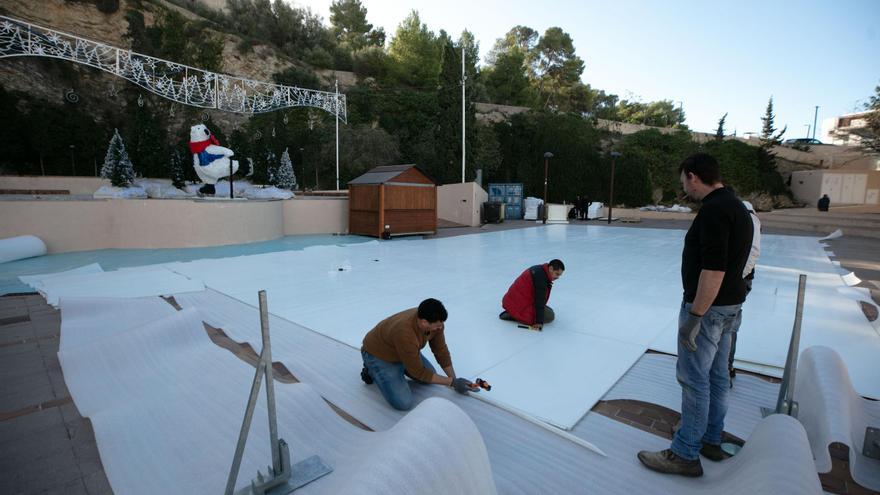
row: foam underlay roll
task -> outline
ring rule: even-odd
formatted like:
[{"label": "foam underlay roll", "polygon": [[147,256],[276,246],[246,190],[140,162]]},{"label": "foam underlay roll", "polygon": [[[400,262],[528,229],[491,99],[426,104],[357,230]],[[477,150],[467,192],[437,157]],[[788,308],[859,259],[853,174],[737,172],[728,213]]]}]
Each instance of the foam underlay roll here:
[{"label": "foam underlay roll", "polygon": [[40,238],[30,235],[25,235],[3,239],[0,239],[0,263],[18,260],[33,257],[45,255],[47,252],[47,248],[44,242]]}]

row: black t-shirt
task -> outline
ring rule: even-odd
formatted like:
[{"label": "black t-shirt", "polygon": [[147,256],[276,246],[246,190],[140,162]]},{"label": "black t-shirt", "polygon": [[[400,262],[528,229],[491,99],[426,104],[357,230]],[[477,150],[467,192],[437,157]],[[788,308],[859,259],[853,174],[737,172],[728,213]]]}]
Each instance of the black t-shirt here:
[{"label": "black t-shirt", "polygon": [[703,198],[702,205],[686,235],[682,257],[681,273],[685,301],[692,303],[696,295],[700,273],[703,269],[725,272],[721,287],[712,305],[731,305],[744,303],[747,289],[741,274],[747,262],[751,247],[753,232],[753,223],[746,208],[729,188],[723,187],[711,192]]}]

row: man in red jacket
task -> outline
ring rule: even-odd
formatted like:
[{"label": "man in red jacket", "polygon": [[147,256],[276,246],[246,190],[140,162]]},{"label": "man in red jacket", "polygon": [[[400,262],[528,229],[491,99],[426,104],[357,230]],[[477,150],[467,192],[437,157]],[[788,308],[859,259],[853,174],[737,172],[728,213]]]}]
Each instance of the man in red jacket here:
[{"label": "man in red jacket", "polygon": [[554,259],[547,263],[533,266],[525,270],[512,284],[503,298],[502,303],[504,311],[498,316],[504,320],[514,320],[540,330],[544,324],[553,321],[555,314],[551,307],[546,305],[549,300],[553,282],[561,276],[565,269],[563,262],[558,259]]}]

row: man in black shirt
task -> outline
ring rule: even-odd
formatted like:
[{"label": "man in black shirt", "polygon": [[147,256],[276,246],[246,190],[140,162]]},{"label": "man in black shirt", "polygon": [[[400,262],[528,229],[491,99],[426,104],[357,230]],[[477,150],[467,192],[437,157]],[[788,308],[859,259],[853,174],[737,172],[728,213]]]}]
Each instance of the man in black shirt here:
[{"label": "man in black shirt", "polygon": [[699,454],[713,461],[721,461],[727,457],[720,447],[729,390],[728,361],[732,333],[746,295],[746,286],[742,276],[751,249],[753,226],[749,213],[732,191],[721,183],[718,162],[708,154],[698,153],[687,158],[680,165],[680,176],[684,190],[693,199],[702,201],[702,205],[685,237],[681,269],[684,294],[679,316],[677,378],[682,387],[682,415],[680,427],[675,433],[670,449],[658,452],[639,451],[638,459],[651,470],[694,477],[703,475]]}]

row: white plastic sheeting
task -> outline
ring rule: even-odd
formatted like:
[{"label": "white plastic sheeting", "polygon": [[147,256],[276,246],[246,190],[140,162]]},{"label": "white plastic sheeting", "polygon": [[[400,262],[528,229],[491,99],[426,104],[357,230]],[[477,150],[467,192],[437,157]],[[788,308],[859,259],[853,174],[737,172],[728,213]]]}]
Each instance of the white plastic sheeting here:
[{"label": "white plastic sheeting", "polygon": [[[584,468],[592,475],[583,487],[565,493],[662,494],[682,494],[769,495],[773,494],[818,495],[823,493],[803,427],[793,418],[782,415],[773,415],[761,420],[741,451],[734,457],[722,462],[701,461],[705,474],[699,478],[689,478],[653,472],[641,465],[636,456],[639,450],[661,450],[669,447],[670,441],[591,412],[584,418],[582,427],[588,429],[595,441],[609,447],[609,457],[592,462]],[[564,493],[547,491],[542,493]]]},{"label": "white plastic sheeting", "polygon": [[[366,243],[344,247],[330,247],[166,265],[191,278],[202,278],[208,286],[255,306],[258,289],[268,290],[271,312],[359,349],[364,334],[378,321],[427,297],[439,298],[448,307],[447,336],[456,370],[461,376],[483,376],[496,386],[492,398],[555,425],[569,429],[647,347],[675,354],[676,319],[681,296],[680,259],[684,232],[673,230],[551,226],[441,239]],[[850,364],[855,387],[861,394],[880,398],[880,380],[872,380],[872,363],[880,351],[880,338],[854,301],[836,290],[846,284],[814,238],[767,235],[764,239],[753,290],[746,304],[737,352],[739,366],[781,375],[793,321],[799,272],[809,274],[802,340],[804,346],[820,344],[834,346]],[[514,278],[527,266],[559,257],[568,269],[555,284],[550,303],[558,318],[541,332],[527,331],[497,319],[501,298]]]},{"label": "white plastic sheeting", "polygon": [[21,281],[33,287],[43,295],[48,303],[57,307],[62,297],[99,297],[126,298],[165,295],[205,290],[204,284],[198,280],[193,280],[169,270],[159,265],[143,267],[128,268],[107,272],[102,271],[99,265],[92,264],[62,273],[19,277]]},{"label": "white plastic sheeting", "polygon": [[[859,394],[880,399],[880,387],[875,362],[880,353],[880,337],[852,296],[859,294],[845,284],[837,267],[831,262],[815,239],[793,236],[764,235],[762,239],[762,252],[756,269],[753,289],[743,307],[743,320],[738,336],[736,354],[738,367],[772,375],[781,376],[793,327],[799,274],[806,273],[807,279],[800,345],[802,349],[815,345],[823,345],[835,349],[848,365],[853,384]],[[676,353],[676,325],[672,322],[650,346],[654,349],[670,353]]]},{"label": "white plastic sheeting", "polygon": [[[614,386],[602,399],[611,400],[619,399],[636,400],[656,404],[678,412],[681,410],[681,387],[676,378],[676,357],[659,354],[645,354]],[[742,373],[737,375],[728,397],[728,411],[724,426],[726,431],[742,439],[748,439],[762,418],[761,407],[774,408],[778,395],[779,385]]]},{"label": "white plastic sheeting", "polygon": [[93,298],[72,297],[65,298],[61,308],[61,326],[59,350],[63,352],[95,342],[174,314],[176,310],[167,302],[157,297],[133,298],[124,301],[114,298]]},{"label": "white plastic sheeting", "polygon": [[[815,493],[816,477],[811,458],[804,475],[803,456],[762,451],[762,461],[739,464],[705,462],[706,475],[698,480],[663,475],[644,469],[635,457],[639,450],[668,448],[669,441],[594,413],[588,413],[570,433],[600,446],[607,455],[603,457],[503,410],[452,392],[449,388],[436,386],[412,386],[417,401],[436,395],[448,398],[465,411],[478,427],[488,450],[494,479],[499,493],[523,495],[538,493],[658,493],[700,494],[715,489],[721,479],[733,494],[758,495],[777,493]],[[273,333],[273,357],[282,362],[300,379],[313,385],[328,400],[375,429],[390,428],[404,414],[389,407],[374,386],[365,386],[357,376],[361,365],[358,351],[277,317],[269,317]],[[208,289],[203,293],[183,294],[176,299],[182,306],[212,308],[206,315],[214,326],[221,326],[229,336],[259,336],[258,310]],[[769,428],[771,440],[781,447],[800,441],[799,428],[786,425],[779,431],[774,427]],[[737,407],[738,401],[732,400],[728,420],[755,426],[751,418],[737,418],[747,406]],[[667,369],[654,369],[655,373],[668,373]],[[645,367],[637,365],[634,369],[645,371]],[[665,380],[674,380],[674,376],[665,376]],[[653,357],[645,354],[640,361]]]},{"label": "white plastic sheeting", "polygon": [[31,235],[25,235],[0,239],[0,263],[45,255],[47,251],[45,243],[38,237]]},{"label": "white plastic sheeting", "polygon": [[[58,352],[67,385],[81,414],[91,419],[106,474],[115,493],[221,493],[225,485],[255,369],[212,343],[203,329],[201,312],[189,308],[133,329],[80,337],[83,344]],[[388,431],[375,433],[362,430],[341,419],[308,384],[275,384],[279,433],[290,445],[292,464],[316,453],[335,470],[296,493],[495,493],[495,488],[484,443],[472,421],[456,406],[440,398],[425,401]],[[257,405],[237,485],[242,486],[271,461],[264,393]],[[84,333],[94,319],[84,310],[88,303],[77,300],[78,309],[62,310],[69,321],[63,332],[75,328]],[[139,304],[116,315],[143,313],[145,305]],[[107,301],[96,301],[95,308],[107,307]],[[105,318],[104,324],[125,323]],[[109,317],[113,309],[98,311]]]},{"label": "white plastic sheeting", "polygon": [[[353,248],[333,247],[167,265],[171,269],[189,277],[201,277],[208,286],[254,306],[258,289],[268,290],[270,312],[359,349],[364,335],[379,321],[393,313],[414,306],[427,297],[439,298],[450,311],[445,333],[458,375],[485,378],[493,385],[491,399],[565,429],[570,428],[638,358],[666,321],[675,319],[679,289],[666,289],[677,284],[678,267],[657,262],[653,243],[678,242],[679,232],[647,231],[664,235],[639,239],[627,230],[554,226],[546,229],[525,229],[426,241],[370,242]],[[546,261],[559,256],[567,265],[566,275],[555,283],[550,302],[558,317],[541,332],[519,329],[515,324],[498,319],[501,299],[512,281],[528,266]],[[642,248],[629,250],[629,264],[596,263],[632,241]],[[629,306],[632,283],[653,295],[648,301],[636,301],[636,310]],[[606,291],[593,285],[601,280],[612,283]]]},{"label": "white plastic sheeting", "polygon": [[[818,471],[824,473],[832,470],[832,462],[828,448],[830,443],[839,442],[849,446],[849,465],[853,479],[862,486],[880,492],[880,460],[865,457],[862,453],[866,427],[880,428],[880,402],[864,400],[853,390],[845,364],[837,353],[828,347],[816,346],[808,348],[802,352],[799,360],[793,399],[798,402],[798,418],[805,427]],[[875,379],[880,380],[880,372],[876,372]]]}]

